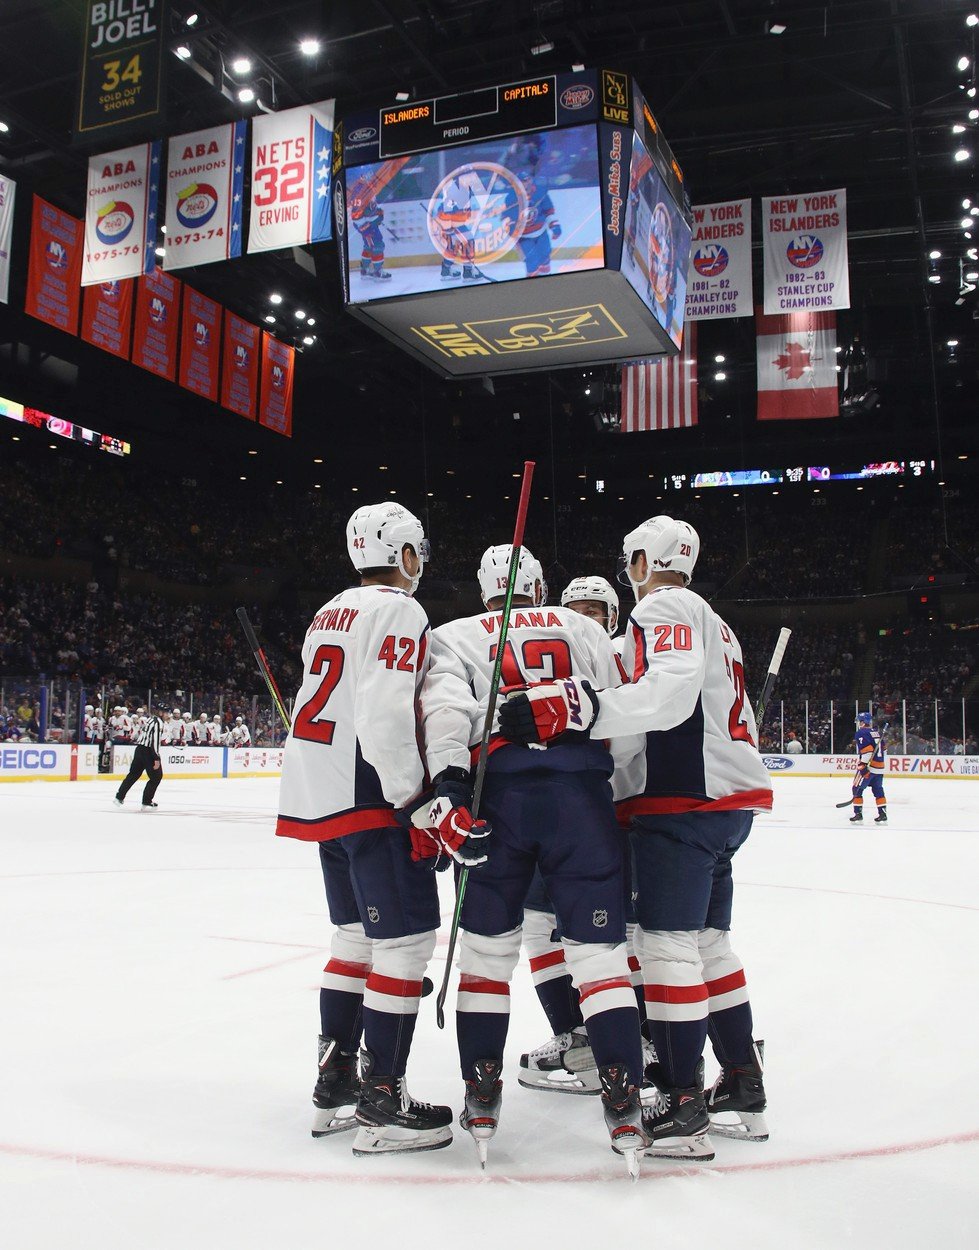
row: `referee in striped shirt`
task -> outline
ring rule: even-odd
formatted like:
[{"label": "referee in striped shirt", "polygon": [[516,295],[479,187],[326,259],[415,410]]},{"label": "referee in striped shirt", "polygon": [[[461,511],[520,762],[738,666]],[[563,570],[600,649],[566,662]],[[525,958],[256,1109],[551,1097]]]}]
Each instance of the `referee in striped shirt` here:
[{"label": "referee in striped shirt", "polygon": [[163,724],[155,709],[150,708],[145,725],[138,732],[131,768],[115,795],[115,805],[122,806],[128,792],[145,771],[147,780],[142,797],[142,809],[150,809],[158,807],[153,798],[163,777],[160,749]]}]

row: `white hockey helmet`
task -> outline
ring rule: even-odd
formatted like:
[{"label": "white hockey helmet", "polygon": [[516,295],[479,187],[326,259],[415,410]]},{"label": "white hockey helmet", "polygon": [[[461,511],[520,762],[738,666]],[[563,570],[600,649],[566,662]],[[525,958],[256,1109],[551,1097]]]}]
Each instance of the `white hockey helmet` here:
[{"label": "white hockey helmet", "polygon": [[[660,515],[648,519],[625,536],[623,540],[624,573],[638,600],[639,592],[653,574],[666,571],[681,574],[684,586],[690,583],[700,548],[700,540],[696,531],[687,523],[665,515]],[[643,582],[632,581],[631,567],[635,553],[642,551],[647,559],[647,575]]]},{"label": "white hockey helmet", "polygon": [[181,716],[181,710],[178,706],[172,709],[172,715],[179,717]]},{"label": "white hockey helmet", "polygon": [[209,719],[206,712],[201,712],[199,718],[200,722],[205,722]]},{"label": "white hockey helmet", "polygon": [[185,721],[189,721],[192,719],[192,715],[190,711],[185,711],[183,714],[183,718]]},{"label": "white hockey helmet", "polygon": [[573,579],[561,594],[561,605],[565,606],[584,601],[597,601],[606,604],[605,628],[610,636],[614,636],[618,627],[619,615],[619,600],[617,592],[607,580],[599,576],[586,576]]},{"label": "white hockey helmet", "polygon": [[212,718],[212,721],[215,723],[222,724],[222,718],[219,713],[215,713]]},{"label": "white hockey helmet", "polygon": [[243,718],[240,716],[236,716],[235,721],[236,725],[244,723],[243,722]]},{"label": "white hockey helmet", "polygon": [[405,577],[409,576],[403,564],[402,553],[405,544],[411,545],[419,558],[420,565],[418,574],[412,578],[412,591],[417,588],[425,563],[429,558],[429,547],[421,522],[409,511],[393,501],[372,505],[366,505],[356,510],[347,523],[346,534],[348,555],[357,571],[372,568],[398,568]]},{"label": "white hockey helmet", "polygon": [[[481,558],[477,575],[483,601],[505,597],[512,551],[511,543],[488,547]],[[547,602],[547,586],[544,579],[542,566],[526,546],[520,548],[514,594],[530,598],[535,606],[541,606]]]},{"label": "white hockey helmet", "polygon": [[94,712],[94,705],[88,704],[85,707],[85,712],[89,713]]}]

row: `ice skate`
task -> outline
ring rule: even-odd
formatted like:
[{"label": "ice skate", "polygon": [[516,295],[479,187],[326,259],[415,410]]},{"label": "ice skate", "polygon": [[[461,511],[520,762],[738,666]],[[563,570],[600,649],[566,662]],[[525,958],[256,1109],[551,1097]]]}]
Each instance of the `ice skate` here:
[{"label": "ice skate", "polygon": [[392,276],[391,272],[381,268],[376,268],[371,270],[368,276],[377,280],[390,280]]},{"label": "ice skate", "polygon": [[114,796],[113,801],[114,805],[118,807],[122,807],[125,801],[117,796]]},{"label": "ice skate", "polygon": [[153,801],[149,802],[143,802],[141,805],[141,809],[145,811],[155,809],[159,806],[156,802]]},{"label": "ice skate", "polygon": [[465,1106],[460,1115],[459,1124],[473,1137],[480,1160],[481,1168],[485,1169],[489,1142],[494,1135],[498,1126],[502,1099],[501,1061],[494,1059],[476,1061],[473,1065],[474,1079],[466,1082]]},{"label": "ice skate", "polygon": [[863,818],[862,811],[859,810],[854,812],[850,819],[850,823],[858,823],[862,822]]},{"label": "ice skate", "polygon": [[474,281],[480,279],[483,275],[478,271],[474,265],[470,263],[466,263],[463,267],[463,271],[462,276],[464,281]]},{"label": "ice skate", "polygon": [[651,1064],[646,1074],[656,1087],[654,1100],[643,1108],[643,1128],[650,1140],[645,1152],[648,1157],[685,1159],[695,1162],[710,1162],[715,1156],[708,1134],[711,1125],[703,1094],[703,1060],[698,1063],[697,1081],[692,1087],[676,1087],[671,1085],[661,1064]]},{"label": "ice skate", "polygon": [[649,1143],[649,1138],[644,1128],[644,1114],[638,1089],[628,1084],[628,1074],[624,1065],[605,1066],[598,1070],[602,1088],[602,1099],[605,1121],[610,1134],[612,1151],[624,1157],[630,1177],[634,1180],[638,1179],[642,1154]]},{"label": "ice skate", "polygon": [[874,823],[887,823],[888,817],[885,809],[880,809],[875,819]]},{"label": "ice skate", "polygon": [[356,1121],[359,1126],[352,1148],[354,1155],[361,1156],[434,1150],[448,1146],[452,1139],[452,1112],[449,1107],[420,1102],[410,1097],[404,1076],[374,1075],[374,1058],[369,1052],[361,1051],[361,1089],[356,1110]]},{"label": "ice skate", "polygon": [[767,1141],[769,1136],[764,1114],[767,1104],[763,1081],[764,1041],[753,1042],[754,1058],[750,1064],[734,1066],[724,1065],[712,1087],[705,1091],[705,1101],[710,1120],[710,1131],[719,1135],[749,1141]]},{"label": "ice skate", "polygon": [[342,1054],[336,1039],[319,1036],[319,1073],[313,1093],[315,1111],[312,1132],[314,1139],[358,1127],[354,1112],[360,1092],[356,1054]]},{"label": "ice skate", "polygon": [[448,261],[443,261],[441,267],[440,278],[443,282],[460,278],[462,273],[460,268]]},{"label": "ice skate", "polygon": [[521,1055],[518,1083],[526,1088],[562,1092],[581,1095],[593,1095],[601,1092],[601,1084],[593,1054],[584,1028],[580,1027],[570,1032],[558,1035],[532,1052]]}]

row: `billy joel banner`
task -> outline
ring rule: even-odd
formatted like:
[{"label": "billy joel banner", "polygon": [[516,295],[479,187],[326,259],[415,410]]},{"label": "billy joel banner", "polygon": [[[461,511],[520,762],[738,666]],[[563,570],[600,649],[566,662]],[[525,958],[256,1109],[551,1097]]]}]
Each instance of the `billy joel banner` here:
[{"label": "billy joel banner", "polygon": [[719,319],[752,315],[751,224],[751,200],[742,200],[694,206],[690,264],[687,277],[685,320]]},{"label": "billy joel banner", "polygon": [[25,312],[69,334],[77,334],[83,242],[83,226],[81,221],[61,211],[35,195],[33,203],[31,236]]},{"label": "billy joel banner", "polygon": [[757,355],[757,418],[761,420],[828,418],[838,416],[838,394],[836,362],[836,313],[795,313],[785,316],[764,316],[759,308],[756,315]]},{"label": "billy joel banner", "polygon": [[795,196],[767,197],[762,199],[762,221],[764,264],[764,312],[769,315],[805,311],[846,309],[850,307],[845,189]]},{"label": "billy joel banner", "polygon": [[267,332],[263,332],[262,341],[261,383],[259,411],[259,424],[291,438],[294,361],[295,349],[290,345],[284,344]]},{"label": "billy joel banner", "polygon": [[83,297],[81,337],[86,341],[124,360],[129,360],[133,304],[133,280],[122,280],[109,282],[86,288]]},{"label": "billy joel banner", "polygon": [[160,142],[156,141],[119,150],[90,158],[85,220],[85,245],[81,281],[82,286],[134,277],[153,272],[160,165]]},{"label": "billy joel banner", "polygon": [[132,363],[173,382],[176,371],[181,282],[157,268],[150,274],[139,279],[137,287],[132,355]]},{"label": "billy joel banner", "polygon": [[169,140],[166,194],[166,238],[164,268],[169,270],[240,257],[242,242],[242,202],[247,122],[240,122],[174,137]]},{"label": "billy joel banner", "polygon": [[331,159],[334,122],[334,100],[255,117],[252,123],[252,161],[248,252],[252,253],[323,241],[331,238]]},{"label": "billy joel banner", "polygon": [[221,394],[221,405],[251,420],[255,419],[259,372],[260,328],[232,314],[226,313]]},{"label": "billy joel banner", "polygon": [[0,175],[0,302],[8,303],[11,244],[16,184],[7,177]]},{"label": "billy joel banner", "polygon": [[218,396],[222,306],[187,286],[183,303],[179,380],[181,386],[216,403]]},{"label": "billy joel banner", "polygon": [[160,110],[161,83],[166,0],[88,0],[86,7],[85,39],[76,127],[78,135],[105,130],[155,116]]}]

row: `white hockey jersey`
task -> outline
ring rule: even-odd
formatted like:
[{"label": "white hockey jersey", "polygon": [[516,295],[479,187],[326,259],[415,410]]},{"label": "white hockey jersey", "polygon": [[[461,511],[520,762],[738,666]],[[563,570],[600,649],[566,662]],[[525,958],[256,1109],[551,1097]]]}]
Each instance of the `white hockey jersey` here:
[{"label": "white hockey jersey", "polygon": [[208,744],[209,738],[209,723],[206,719],[202,720],[199,719],[192,722],[189,728],[187,736],[189,744],[194,745],[204,745]]},{"label": "white hockey jersey", "polygon": [[[485,718],[502,614],[488,609],[481,614],[448,623],[432,631],[430,665],[422,688],[421,709],[426,754],[430,776],[435,777],[449,765],[469,769],[475,762]],[[501,677],[502,687],[574,676],[588,679],[595,687],[617,687],[624,675],[616,650],[604,629],[595,621],[564,607],[533,608],[520,606],[511,613]],[[494,732],[490,740],[490,768],[518,771],[543,767],[573,771],[595,767],[611,772],[609,752],[595,734],[592,741],[556,744],[548,749],[545,761],[540,751],[514,746]],[[610,745],[615,763],[632,760],[642,746],[641,736],[634,734]],[[501,747],[512,748],[497,755]]]},{"label": "white hockey jersey", "polygon": [[622,660],[631,680],[627,685],[599,693],[600,709],[591,731],[593,737],[644,731],[645,749],[626,770],[627,799],[619,807],[620,817],[656,813],[738,809],[771,810],[772,784],[756,747],[757,733],[753,711],[746,695],[742,648],[733,632],[699,595],[680,586],[662,586],[643,598],[631,612]]},{"label": "white hockey jersey", "polygon": [[109,720],[108,724],[112,740],[116,742],[127,742],[131,740],[133,733],[133,724],[129,714],[114,714]]},{"label": "white hockey jersey", "polygon": [[404,808],[422,790],[424,770],[416,733],[416,699],[426,661],[429,633],[428,618],[419,604],[402,590],[374,585],[344,590],[321,608],[309,626],[303,648],[304,675],[284,753],[277,834],[320,842],[354,832],[396,825],[394,810]]},{"label": "white hockey jersey", "polygon": [[249,727],[243,723],[232,728],[228,736],[228,745],[234,747],[246,747],[251,745],[251,737]]}]

